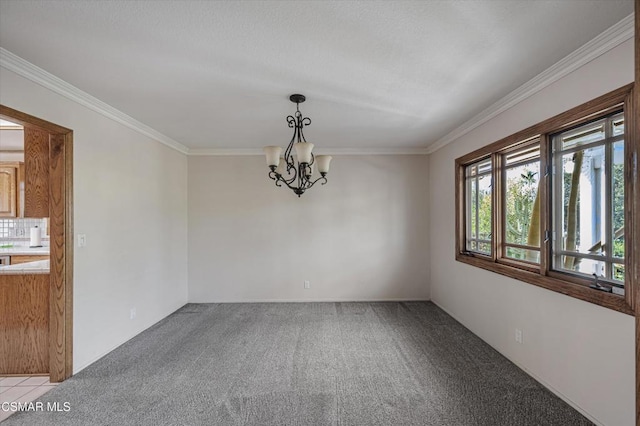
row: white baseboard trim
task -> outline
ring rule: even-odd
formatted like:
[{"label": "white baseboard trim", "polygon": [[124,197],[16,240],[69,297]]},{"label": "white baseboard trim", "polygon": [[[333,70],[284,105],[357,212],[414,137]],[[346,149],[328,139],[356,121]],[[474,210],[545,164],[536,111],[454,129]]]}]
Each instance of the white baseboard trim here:
[{"label": "white baseboard trim", "polygon": [[338,298],[336,299],[331,298],[327,299],[241,299],[222,300],[208,301],[190,301],[187,303],[198,304],[219,304],[262,303],[316,303],[339,302],[351,302],[355,303],[362,302],[424,302],[429,301],[429,299],[417,298],[402,298],[368,299]]},{"label": "white baseboard trim", "polygon": [[[89,361],[78,367],[74,361],[73,376],[105,356],[114,350],[128,342],[130,340],[149,328],[163,320],[180,309],[185,306],[188,302],[186,303],[182,303],[171,309],[167,315],[163,316],[159,319],[152,321],[148,324],[142,326],[142,328],[136,330],[127,337],[121,342],[114,345],[99,355],[98,355]],[[76,344],[74,341],[74,345]]]},{"label": "white baseboard trim", "polygon": [[433,303],[478,337],[497,351],[503,356],[513,363],[538,382],[568,404],[575,409],[589,420],[599,426],[605,426],[603,422],[600,421],[590,414],[574,401],[540,377],[526,368],[517,361],[513,359],[496,347],[487,342],[471,330],[453,314],[434,300],[431,300]]}]

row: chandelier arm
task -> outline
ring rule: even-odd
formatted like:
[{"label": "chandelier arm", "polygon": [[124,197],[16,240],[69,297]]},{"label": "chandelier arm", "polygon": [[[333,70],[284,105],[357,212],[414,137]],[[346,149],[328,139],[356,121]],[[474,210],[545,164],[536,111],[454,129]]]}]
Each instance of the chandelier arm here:
[{"label": "chandelier arm", "polygon": [[292,189],[295,187],[291,187],[290,184],[295,178],[295,175],[292,179],[288,181],[287,180],[283,178],[283,176],[274,171],[270,171],[267,176],[274,181],[274,182],[277,187],[282,187],[282,183],[283,183],[288,187]]},{"label": "chandelier arm", "polygon": [[283,175],[275,174],[275,179],[273,178],[277,187],[282,187],[284,183],[287,187],[291,188],[291,187],[288,183],[282,176]]},{"label": "chandelier arm", "polygon": [[280,175],[274,171],[270,171],[268,175],[269,178],[273,180],[274,180],[275,186],[280,187],[282,186],[281,183],[283,180],[281,176],[282,175]]},{"label": "chandelier arm", "polygon": [[283,175],[279,175],[282,177],[280,179],[287,184],[288,187],[297,177],[297,173],[296,168],[289,165],[287,169],[287,174],[291,174],[290,170],[293,170],[293,176],[289,179],[285,179]]},{"label": "chandelier arm", "polygon": [[325,185],[328,181],[326,177],[327,176],[322,176],[318,178],[315,181],[311,182],[307,189],[308,189],[314,186],[318,181],[322,180],[324,181],[320,184],[323,185]]},{"label": "chandelier arm", "polygon": [[289,127],[294,129],[294,132],[292,138],[287,147],[284,154],[284,158],[289,167],[293,162],[292,156],[291,154],[293,149],[293,145],[295,141],[297,130],[297,119],[293,116],[289,115],[286,119]]},{"label": "chandelier arm", "polygon": [[287,180],[283,178],[282,180],[287,183],[288,186],[296,180],[297,176],[297,174],[294,168],[294,173],[293,177]]},{"label": "chandelier arm", "polygon": [[[297,193],[301,188],[303,191],[307,189],[293,186],[288,183],[292,181],[287,182],[286,180],[282,179],[281,179],[277,182],[282,183],[284,183],[287,187]],[[281,186],[283,185],[279,185],[276,183],[277,186]]]},{"label": "chandelier arm", "polygon": [[293,163],[293,158],[292,153],[293,147],[295,140],[295,131],[294,129],[294,134],[286,149],[285,148],[284,158],[288,165],[294,164]]},{"label": "chandelier arm", "polygon": [[311,119],[307,117],[303,118],[299,117],[299,125],[298,127],[300,136],[299,139],[304,142],[307,142],[305,137],[304,136],[303,131],[303,127],[308,126],[311,124]]},{"label": "chandelier arm", "polygon": [[297,137],[297,142],[299,143],[303,141],[302,128],[301,113],[300,115],[299,110],[296,114],[297,122],[296,121],[295,135],[293,136]]}]

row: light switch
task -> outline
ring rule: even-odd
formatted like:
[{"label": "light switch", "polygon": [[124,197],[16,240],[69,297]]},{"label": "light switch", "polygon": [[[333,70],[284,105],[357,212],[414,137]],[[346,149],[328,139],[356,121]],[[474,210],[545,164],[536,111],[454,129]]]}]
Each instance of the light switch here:
[{"label": "light switch", "polygon": [[86,245],[86,234],[78,234],[78,247],[85,247]]}]

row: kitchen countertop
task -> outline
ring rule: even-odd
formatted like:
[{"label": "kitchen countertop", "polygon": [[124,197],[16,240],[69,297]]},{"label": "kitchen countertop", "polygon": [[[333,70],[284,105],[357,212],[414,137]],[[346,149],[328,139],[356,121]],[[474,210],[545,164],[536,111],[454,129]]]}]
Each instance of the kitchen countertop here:
[{"label": "kitchen countertop", "polygon": [[36,248],[31,248],[28,246],[15,246],[11,248],[0,248],[0,256],[22,255],[49,255],[50,253],[49,246]]},{"label": "kitchen countertop", "polygon": [[50,270],[50,260],[41,260],[39,261],[28,262],[14,265],[0,266],[0,275],[3,274],[48,274]]}]

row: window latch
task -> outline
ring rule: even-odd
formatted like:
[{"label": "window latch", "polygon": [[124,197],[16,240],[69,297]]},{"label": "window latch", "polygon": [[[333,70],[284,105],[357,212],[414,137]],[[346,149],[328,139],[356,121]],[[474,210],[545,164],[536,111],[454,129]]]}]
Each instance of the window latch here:
[{"label": "window latch", "polygon": [[591,288],[601,291],[608,292],[612,292],[612,289],[608,287],[604,286],[603,286],[598,282],[599,276],[595,273],[591,274],[594,276],[594,284],[590,285],[590,289]]}]

